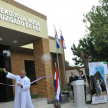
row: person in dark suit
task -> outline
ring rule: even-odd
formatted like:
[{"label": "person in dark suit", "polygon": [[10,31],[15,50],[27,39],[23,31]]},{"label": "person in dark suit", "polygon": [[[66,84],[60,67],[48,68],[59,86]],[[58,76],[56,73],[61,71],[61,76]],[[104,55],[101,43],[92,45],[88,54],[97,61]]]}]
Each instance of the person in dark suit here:
[{"label": "person in dark suit", "polygon": [[[71,76],[69,78],[69,83],[70,83],[73,94],[73,99],[74,99],[74,93],[73,86],[71,84],[72,82],[77,80],[78,78],[75,74],[74,76],[74,72],[71,72]],[[73,101],[74,101],[74,100],[73,100]]]},{"label": "person in dark suit", "polygon": [[[81,70],[79,70],[79,74],[78,79],[80,80],[84,80],[84,82],[86,82],[86,78],[84,74],[83,76],[83,71]],[[85,103],[86,101],[86,83],[84,86],[85,98]]]}]

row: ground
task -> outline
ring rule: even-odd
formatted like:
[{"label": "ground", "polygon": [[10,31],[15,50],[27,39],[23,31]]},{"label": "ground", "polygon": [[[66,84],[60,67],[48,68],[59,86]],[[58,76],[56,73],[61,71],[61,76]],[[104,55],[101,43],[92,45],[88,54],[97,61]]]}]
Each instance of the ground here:
[{"label": "ground", "polygon": [[[94,105],[88,104],[85,106],[88,106],[88,108],[108,108],[108,103],[104,104],[100,104]],[[70,102],[65,104],[61,104],[61,108],[73,108],[74,106],[74,105],[73,101]],[[87,101],[91,100],[90,99],[90,95],[87,95]]]},{"label": "ground", "polygon": [[[108,102],[107,104],[103,104],[93,105],[87,104],[88,108],[108,108]],[[73,102],[68,102],[70,103],[63,104],[62,103],[61,108],[73,108],[74,106]]]},{"label": "ground", "polygon": [[[32,100],[34,107],[35,108],[54,108],[52,104],[52,106],[48,105],[47,104],[47,99],[43,98],[40,98],[36,99],[32,99]],[[14,108],[14,102],[7,102],[5,103],[0,103],[0,108]],[[87,104],[88,108],[108,108],[108,103],[104,104],[100,104],[96,105]],[[61,108],[73,108],[74,107],[74,103],[72,101],[64,104],[61,104]],[[88,96],[87,94],[87,100],[91,99],[90,98],[89,94]],[[42,104],[41,105],[41,103],[42,103]]]},{"label": "ground", "polygon": [[[0,103],[0,108],[14,108],[14,102],[8,102],[6,103]],[[108,108],[108,103],[104,104],[92,105],[88,104],[90,105],[87,104],[88,108]],[[61,108],[73,108],[74,107],[74,103],[72,102],[68,102],[70,103],[63,104],[62,103]],[[37,108],[37,104],[35,103],[36,99],[33,99],[33,102],[34,108]],[[45,108],[47,108],[46,105]],[[44,108],[44,106],[42,107]],[[39,107],[38,106],[38,108],[39,108]],[[41,108],[41,107],[40,106],[40,108]],[[48,106],[48,108],[49,108],[49,107]],[[51,108],[52,108],[52,107],[51,106]]]}]

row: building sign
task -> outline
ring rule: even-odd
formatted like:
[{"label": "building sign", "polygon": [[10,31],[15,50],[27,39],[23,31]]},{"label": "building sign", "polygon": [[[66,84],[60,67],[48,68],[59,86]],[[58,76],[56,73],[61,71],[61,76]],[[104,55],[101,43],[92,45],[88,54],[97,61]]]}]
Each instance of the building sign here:
[{"label": "building sign", "polygon": [[0,20],[3,20],[17,25],[25,27],[23,26],[27,27],[26,28],[35,30],[40,32],[40,26],[39,22],[36,21],[29,18],[27,18],[23,16],[16,13],[12,13],[14,12],[8,10],[1,7],[0,8]]}]

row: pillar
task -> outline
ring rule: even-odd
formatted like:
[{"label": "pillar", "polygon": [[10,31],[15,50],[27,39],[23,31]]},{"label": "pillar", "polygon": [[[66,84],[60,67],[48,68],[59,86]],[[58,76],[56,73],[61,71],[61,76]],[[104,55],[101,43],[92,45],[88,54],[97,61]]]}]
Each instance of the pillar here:
[{"label": "pillar", "polygon": [[[63,61],[63,57],[62,56],[64,55],[60,54],[59,55],[59,65],[60,71],[61,83],[61,88],[63,88],[65,84],[65,80],[64,71]],[[65,65],[65,64],[64,63],[64,65]]]},{"label": "pillar", "polygon": [[[53,75],[52,71],[52,67],[51,60],[49,61],[42,61],[41,59],[43,54],[50,54],[49,44],[49,40],[47,39],[42,38],[38,39],[33,42],[34,58],[35,63],[36,77],[40,77],[45,76]],[[53,82],[54,78],[53,80],[53,77],[49,77],[51,78],[47,78],[41,79],[41,80],[37,82],[37,89],[38,97],[41,98],[47,98],[48,100],[49,101],[54,99],[55,97]]]}]

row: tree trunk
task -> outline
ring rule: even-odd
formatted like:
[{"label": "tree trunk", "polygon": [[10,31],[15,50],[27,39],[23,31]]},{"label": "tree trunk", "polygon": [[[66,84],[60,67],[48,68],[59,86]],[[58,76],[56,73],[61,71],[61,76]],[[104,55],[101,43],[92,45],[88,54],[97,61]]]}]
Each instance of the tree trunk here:
[{"label": "tree trunk", "polygon": [[79,53],[82,60],[84,64],[85,72],[89,86],[91,96],[91,100],[92,102],[92,97],[90,85],[90,77],[89,73],[88,60],[88,55],[86,54],[82,51],[79,52]]}]

